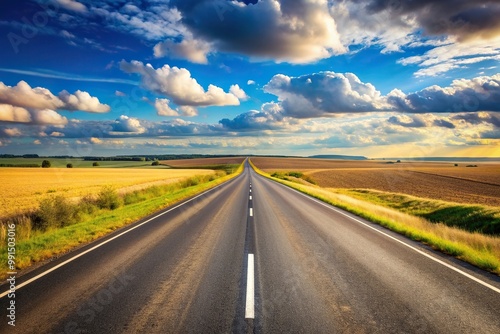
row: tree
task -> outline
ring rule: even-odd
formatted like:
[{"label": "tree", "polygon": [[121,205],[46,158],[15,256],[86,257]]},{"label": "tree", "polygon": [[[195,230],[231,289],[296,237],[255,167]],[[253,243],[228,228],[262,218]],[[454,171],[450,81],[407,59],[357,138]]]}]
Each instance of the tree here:
[{"label": "tree", "polygon": [[73,168],[73,164],[72,163],[68,163],[66,167],[69,168]]},{"label": "tree", "polygon": [[160,162],[156,160],[157,161],[152,162],[152,166],[159,166],[160,164]]},{"label": "tree", "polygon": [[51,166],[51,165],[50,161],[47,160],[43,160],[42,164],[42,168],[50,168]]},{"label": "tree", "polygon": [[99,166],[99,163],[98,162],[94,162],[92,166],[97,167],[95,166]]}]

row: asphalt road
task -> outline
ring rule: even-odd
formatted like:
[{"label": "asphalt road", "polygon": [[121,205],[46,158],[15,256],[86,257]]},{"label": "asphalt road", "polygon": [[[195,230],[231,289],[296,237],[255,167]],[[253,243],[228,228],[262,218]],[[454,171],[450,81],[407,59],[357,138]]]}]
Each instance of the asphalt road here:
[{"label": "asphalt road", "polygon": [[[33,280],[15,291],[16,327],[9,326],[6,311],[11,299],[4,295],[0,301],[3,316],[0,323],[0,333],[319,333],[500,333],[500,278],[438,253],[386,230],[257,175],[247,166],[244,173],[231,181],[182,204],[141,221],[17,278],[16,285]],[[5,284],[0,287],[0,294],[9,288]]]}]

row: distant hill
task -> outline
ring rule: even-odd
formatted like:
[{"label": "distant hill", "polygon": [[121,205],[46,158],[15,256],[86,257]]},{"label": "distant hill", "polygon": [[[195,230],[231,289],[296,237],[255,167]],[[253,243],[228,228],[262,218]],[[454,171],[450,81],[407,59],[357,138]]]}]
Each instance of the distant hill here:
[{"label": "distant hill", "polygon": [[[415,157],[413,158],[384,158],[384,160],[390,160],[413,161],[419,161],[440,162],[500,162],[500,157],[496,158],[484,157]],[[379,160],[381,159],[376,159]]]},{"label": "distant hill", "polygon": [[367,157],[362,156],[358,156],[340,155],[312,155],[314,156],[309,156],[309,158],[326,159],[349,160],[368,160]]}]

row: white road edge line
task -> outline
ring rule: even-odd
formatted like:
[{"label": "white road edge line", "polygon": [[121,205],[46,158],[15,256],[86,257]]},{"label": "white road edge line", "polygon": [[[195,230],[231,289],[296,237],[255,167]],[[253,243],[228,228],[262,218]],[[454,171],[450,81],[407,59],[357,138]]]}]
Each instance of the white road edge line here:
[{"label": "white road edge line", "polygon": [[248,254],[248,263],[247,278],[246,295],[245,318],[248,319],[254,319],[255,315],[255,311],[254,304],[255,300],[254,277],[254,254]]},{"label": "white road edge line", "polygon": [[249,216],[252,217],[253,215],[253,208],[249,208]]},{"label": "white road edge line", "polygon": [[[21,283],[16,286],[16,291],[23,287],[54,271],[63,266],[94,250],[132,231],[148,223],[153,220],[174,210],[204,195],[209,192],[214,190],[224,185],[227,181],[198,195],[190,199],[185,202],[175,206],[170,209],[159,214],[113,237],[100,243],[93,247],[63,262],[53,267],[26,281]],[[0,298],[2,298],[8,294],[11,290],[8,290],[0,294]]]},{"label": "white road edge line", "polygon": [[410,245],[362,221],[358,219],[353,217],[331,205],[311,197],[299,191],[289,187],[285,187],[290,189],[307,198],[336,212],[381,234],[405,246],[426,257],[456,272],[486,287],[500,294],[500,289],[471,275],[445,262]]}]

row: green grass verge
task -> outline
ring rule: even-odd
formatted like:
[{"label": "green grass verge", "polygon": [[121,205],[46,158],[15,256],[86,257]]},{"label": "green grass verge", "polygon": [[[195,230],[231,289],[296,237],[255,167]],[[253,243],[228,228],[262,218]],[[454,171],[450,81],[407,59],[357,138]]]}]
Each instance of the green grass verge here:
[{"label": "green grass verge", "polygon": [[391,193],[368,189],[335,189],[334,191],[340,193],[395,209],[416,216],[422,217],[434,223],[441,223],[473,232],[478,232],[493,235],[500,235],[500,208],[489,207],[480,205],[469,205],[435,200],[416,197],[404,194]]},{"label": "green grass verge", "polygon": [[406,213],[345,195],[335,193],[317,186],[300,184],[272,177],[259,169],[250,161],[251,165],[258,174],[268,178],[347,211],[408,237],[413,240],[419,241],[429,245],[433,248],[456,257],[493,273],[500,274],[500,238],[472,232],[438,223],[433,223],[423,218],[410,215]]},{"label": "green grass verge", "polygon": [[[76,247],[93,241],[115,230],[200,193],[223,183],[239,175],[243,170],[243,163],[235,172],[211,181],[194,185],[190,182],[182,181],[186,187],[150,198],[150,194],[155,192],[155,188],[145,190],[146,197],[137,202],[119,207],[113,210],[102,209],[90,214],[78,223],[60,228],[55,228],[42,231],[35,231],[27,238],[16,241],[16,268],[20,270],[28,267],[35,263],[49,259],[67,252]],[[0,254],[0,279],[6,278],[7,266],[7,252],[6,241],[4,240]]]},{"label": "green grass verge", "polygon": [[282,172],[284,171],[277,171],[270,175],[272,177],[288,181],[296,181],[296,179],[300,179],[312,184],[316,185],[317,184],[312,178],[307,175],[303,174],[302,172],[292,171]]}]

